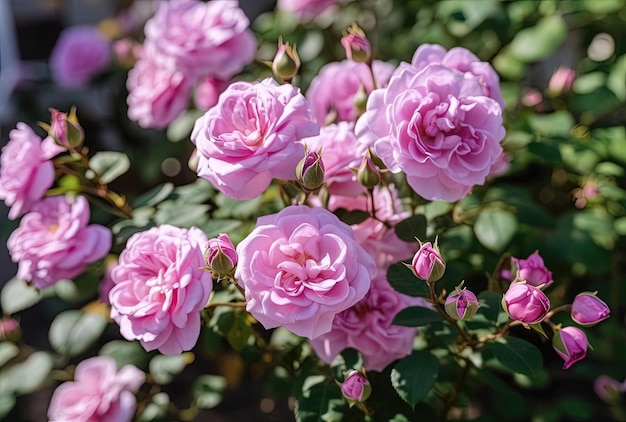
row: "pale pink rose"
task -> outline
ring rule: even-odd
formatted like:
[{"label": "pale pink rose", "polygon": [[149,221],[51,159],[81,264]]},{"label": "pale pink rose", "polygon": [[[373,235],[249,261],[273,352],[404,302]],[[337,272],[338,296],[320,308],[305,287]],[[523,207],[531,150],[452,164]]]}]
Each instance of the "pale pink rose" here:
[{"label": "pale pink rose", "polygon": [[52,51],[50,59],[50,68],[54,81],[62,86],[72,87],[86,84],[97,74],[104,70],[109,65],[111,53],[111,44],[95,27],[79,25],[67,28],[62,32]]},{"label": "pale pink rose", "polygon": [[469,193],[474,185],[483,184],[491,169],[502,153],[501,143],[505,133],[502,123],[502,109],[496,101],[483,95],[483,88],[477,78],[468,78],[462,72],[439,65],[429,65],[422,69],[402,62],[392,76],[387,88],[375,90],[368,99],[367,110],[358,120],[355,131],[361,142],[374,148],[376,153],[392,173],[405,172],[408,183],[416,193],[429,200],[440,199],[450,201],[459,200]]},{"label": "pale pink rose", "polygon": [[261,82],[234,82],[220,95],[218,103],[197,120],[192,132],[191,139],[196,146],[199,159],[197,171],[198,175],[208,180],[220,191],[232,198],[240,200],[253,198],[261,194],[269,185],[273,178],[294,181],[296,166],[304,154],[302,138],[318,135],[320,127],[315,123],[307,101],[297,88],[289,84],[281,85],[269,77]]},{"label": "pale pink rose", "polygon": [[3,148],[0,157],[0,199],[4,200],[5,204],[11,208],[8,215],[9,219],[16,219],[31,209],[34,203],[41,199],[54,182],[54,165],[50,159],[65,149],[55,144],[52,138],[48,137],[43,141],[26,123],[19,122],[16,129],[11,130],[9,134],[9,141]]},{"label": "pale pink rose", "polygon": [[249,20],[234,0],[225,0],[205,2],[197,0],[178,0],[161,3],[156,13],[145,25],[145,39],[144,46],[146,54],[161,65],[173,72],[180,71],[187,77],[195,79],[208,74],[226,81],[242,70],[244,66],[253,61],[256,53],[256,40],[254,35],[249,29]]},{"label": "pale pink rose", "polygon": [[524,280],[528,284],[541,288],[544,288],[553,283],[552,274],[545,265],[543,259],[539,254],[538,251],[536,251],[526,259],[521,259],[513,257],[512,261],[517,264],[518,270],[517,275],[520,280]]},{"label": "pale pink rose", "polygon": [[73,199],[68,196],[54,196],[45,198],[34,205],[29,213],[23,217],[18,228],[10,235],[7,244],[12,260],[18,264],[17,277],[31,283],[38,288],[48,287],[63,279],[72,279],[82,273],[88,265],[101,259],[108,253],[112,242],[112,235],[108,228],[96,224],[89,225],[90,212],[87,200],[82,195]]},{"label": "pale pink rose", "polygon": [[[394,185],[390,185],[386,187],[376,186],[373,192],[377,219],[369,218],[362,222],[351,226],[357,241],[375,261],[380,270],[385,273],[390,264],[412,258],[417,248],[417,243],[408,243],[398,238],[393,228],[397,222],[407,218],[410,214],[403,210]],[[349,196],[331,195],[328,206],[331,211],[341,208],[351,211],[356,210],[371,211],[371,201],[367,195]]]},{"label": "pale pink rose", "polygon": [[367,148],[359,142],[353,132],[354,124],[350,122],[339,122],[339,123],[321,127],[319,135],[305,139],[304,143],[308,146],[309,151],[318,151],[321,147],[325,173],[325,181],[328,185],[329,191],[334,195],[356,195],[365,192],[365,188],[358,182],[356,175],[351,169],[359,167]]},{"label": "pale pink rose", "polygon": [[283,326],[298,335],[312,339],[330,331],[334,316],[352,306],[364,297],[376,272],[374,260],[355,241],[351,228],[325,209],[302,206],[289,206],[276,214],[259,217],[255,229],[236,247],[239,261],[235,275],[239,285],[244,288],[248,311],[267,329]]},{"label": "pale pink rose", "polygon": [[337,4],[338,0],[278,0],[276,7],[277,9],[297,15],[300,20],[310,20],[317,16],[336,4]]},{"label": "pale pink rose", "polygon": [[217,104],[219,96],[228,86],[229,82],[220,80],[212,77],[206,77],[201,79],[195,88],[194,95],[194,101],[197,108],[201,110],[205,111]]},{"label": "pale pink rose", "polygon": [[493,162],[491,168],[489,172],[488,177],[496,177],[501,175],[505,173],[508,169],[510,165],[511,157],[510,155],[503,151],[501,155]]},{"label": "pale pink rose", "polygon": [[362,354],[364,361],[364,367],[369,371],[382,371],[388,364],[412,353],[414,338],[417,332],[417,328],[393,325],[392,321],[400,311],[410,306],[430,306],[425,299],[403,295],[394,290],[385,279],[379,276],[372,281],[372,285],[368,293],[360,302],[336,316],[333,322],[331,331],[310,341],[311,345],[321,360],[330,364],[345,348],[354,348]]},{"label": "pale pink rose", "polygon": [[199,229],[195,227],[184,229],[168,225],[162,225],[131,236],[120,256],[118,265],[112,269],[111,275],[115,285],[110,292],[111,316],[120,326],[120,333],[128,340],[138,340],[147,351],[158,349],[162,354],[175,355],[191,349],[196,343],[200,333],[201,323],[200,312],[206,305],[213,287],[211,273],[200,268],[205,266],[203,249],[207,241],[206,235]]},{"label": "pale pink rose", "polygon": [[102,303],[109,304],[109,292],[115,285],[112,278],[111,273],[112,269],[118,264],[117,259],[112,259],[106,263],[106,265],[103,276],[98,286],[99,299]]},{"label": "pale pink rose", "polygon": [[187,109],[192,86],[190,80],[181,72],[168,70],[160,66],[151,58],[146,57],[137,61],[134,68],[129,71],[127,82],[127,87],[129,94],[127,99],[128,107],[128,117],[132,120],[137,121],[140,126],[147,128],[156,128],[161,129],[166,127]]},{"label": "pale pink rose", "polygon": [[69,381],[62,384],[54,391],[48,410],[48,422],[130,422],[135,415],[136,403],[135,395],[145,380],[145,374],[133,365],[125,365],[118,372],[115,360],[109,357],[98,356],[80,362],[76,367],[74,375],[74,381]]},{"label": "pale pink rose", "polygon": [[[320,125],[337,121],[355,121],[358,115],[358,111],[355,105],[355,96],[362,85],[366,94],[371,93],[374,87],[370,70],[366,63],[360,63],[350,60],[345,60],[340,62],[332,62],[324,65],[313,79],[306,94],[316,118]],[[377,87],[382,87],[386,85],[395,68],[390,64],[374,59],[373,66]]]},{"label": "pale pink rose", "polygon": [[412,59],[412,64],[420,70],[430,64],[440,64],[446,67],[460,71],[464,73],[466,77],[473,77],[478,80],[482,87],[483,91],[483,95],[495,99],[503,109],[505,104],[501,94],[498,75],[490,64],[482,61],[472,53],[466,49],[461,47],[456,47],[447,51],[442,46],[434,44],[422,44],[416,51]]}]

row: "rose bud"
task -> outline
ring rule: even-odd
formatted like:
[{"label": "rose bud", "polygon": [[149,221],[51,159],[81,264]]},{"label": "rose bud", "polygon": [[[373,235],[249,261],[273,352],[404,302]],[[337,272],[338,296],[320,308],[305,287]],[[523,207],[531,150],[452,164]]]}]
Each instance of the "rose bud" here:
[{"label": "rose bud", "polygon": [[57,144],[65,148],[75,149],[81,146],[85,138],[84,131],[78,121],[76,114],[76,108],[72,107],[69,114],[61,112],[52,108],[48,109],[51,113],[51,124],[40,123],[40,125]]},{"label": "rose bud", "polygon": [[357,171],[357,180],[364,186],[368,189],[372,189],[380,183],[381,179],[380,173],[380,169],[373,163],[369,149],[363,159],[359,168]]},{"label": "rose bud", "polygon": [[474,293],[464,288],[462,290],[459,285],[447,298],[444,306],[447,314],[455,320],[464,320],[469,319],[475,314],[479,307],[479,302]]},{"label": "rose bud", "polygon": [[18,321],[12,318],[8,317],[3,317],[0,321],[0,341],[4,341],[6,340],[14,342],[19,342],[21,338],[21,330]]},{"label": "rose bud", "polygon": [[610,310],[607,304],[596,296],[596,293],[588,292],[582,292],[576,296],[572,304],[571,311],[571,317],[573,321],[582,326],[592,326],[610,317]]},{"label": "rose bud", "polygon": [[512,319],[518,321],[528,324],[535,324],[542,321],[550,309],[550,302],[547,296],[538,288],[532,285],[520,282],[512,284],[503,296],[502,305]]},{"label": "rose bud", "polygon": [[237,264],[237,255],[236,250],[227,234],[222,233],[216,238],[209,239],[206,246],[206,250],[204,255],[207,266],[214,274],[221,276],[230,274]]},{"label": "rose bud", "polygon": [[364,402],[371,395],[371,385],[365,374],[356,370],[351,370],[345,376],[345,380],[340,386],[343,395],[346,399],[351,407],[355,404]]},{"label": "rose bud", "polygon": [[594,382],[594,390],[600,399],[609,404],[616,403],[619,399],[619,395],[624,389],[622,383],[606,375],[600,375]]},{"label": "rose bud", "polygon": [[301,64],[300,59],[296,51],[295,44],[292,48],[288,42],[283,44],[282,37],[280,37],[278,42],[278,50],[272,62],[272,71],[275,76],[287,82],[290,81],[297,74]]},{"label": "rose bud", "polygon": [[357,24],[354,24],[344,32],[341,43],[345,50],[347,59],[357,62],[367,62],[371,56],[371,46],[363,31]]},{"label": "rose bud", "polygon": [[512,258],[518,267],[517,277],[521,280],[525,280],[527,284],[540,288],[545,288],[553,282],[552,278],[552,274],[545,266],[542,258],[537,251],[525,259]]},{"label": "rose bud", "polygon": [[563,94],[567,93],[571,90],[573,85],[576,78],[576,72],[570,68],[561,66],[554,72],[549,81],[548,90],[552,95],[556,97]]},{"label": "rose bud", "polygon": [[316,152],[312,152],[305,148],[305,156],[298,164],[296,168],[296,176],[303,189],[307,191],[315,191],[324,184],[325,170],[321,154],[321,149]]},{"label": "rose bud", "polygon": [[427,281],[430,283],[434,282],[442,278],[446,267],[445,262],[441,256],[436,240],[434,247],[429,241],[423,244],[420,242],[420,248],[412,260],[411,268],[416,277]]},{"label": "rose bud", "polygon": [[569,326],[561,329],[556,329],[552,340],[552,344],[557,353],[565,360],[564,369],[567,369],[576,362],[585,358],[587,350],[588,344],[587,338],[584,332],[578,328],[573,326]]}]

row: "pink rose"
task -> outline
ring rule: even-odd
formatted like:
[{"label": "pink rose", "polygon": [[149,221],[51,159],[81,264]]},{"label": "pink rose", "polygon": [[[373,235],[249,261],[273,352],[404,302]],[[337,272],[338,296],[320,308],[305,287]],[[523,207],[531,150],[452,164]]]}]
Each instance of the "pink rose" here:
[{"label": "pink rose", "polygon": [[417,332],[417,328],[393,325],[392,321],[400,311],[410,306],[430,306],[424,299],[405,296],[395,291],[384,278],[379,276],[374,279],[367,295],[360,302],[336,316],[333,322],[331,331],[310,341],[311,345],[321,360],[327,363],[331,363],[337,355],[347,348],[354,348],[362,354],[364,361],[364,366],[367,370],[380,371],[395,360],[408,355],[412,352],[414,338]]},{"label": "pink rose", "polygon": [[182,113],[187,108],[192,86],[188,78],[181,72],[168,70],[159,66],[152,58],[146,57],[137,61],[134,68],[129,71],[127,82],[127,87],[129,94],[127,99],[128,107],[128,117],[132,120],[137,121],[140,126],[147,128],[156,128],[161,129],[166,127]]},{"label": "pink rose", "polygon": [[153,58],[159,65],[173,71],[179,71],[193,80],[208,75],[227,80],[243,70],[244,65],[253,62],[256,52],[256,40],[254,35],[249,29],[249,20],[234,0],[225,0],[206,2],[195,0],[178,0],[161,3],[156,13],[145,25],[145,39],[144,46],[146,55]]},{"label": "pink rose", "polygon": [[269,185],[273,178],[288,180],[294,180],[296,167],[299,161],[304,155],[304,148],[300,139],[317,135],[320,129],[315,122],[306,100],[297,88],[289,84],[281,85],[269,78],[259,83],[237,82],[230,85],[219,98],[218,104],[209,110],[197,120],[192,132],[191,139],[196,145],[199,159],[197,171],[198,175],[208,180],[218,189],[232,198],[240,200],[253,198],[261,194]]},{"label": "pink rose", "polygon": [[517,275],[520,280],[524,280],[528,284],[541,288],[544,288],[553,283],[552,274],[545,266],[542,258],[536,250],[535,252],[525,259],[512,258],[512,261],[516,263],[518,267]]},{"label": "pink rose", "polygon": [[474,185],[483,184],[491,169],[502,153],[501,142],[505,133],[502,123],[502,111],[500,105],[491,98],[484,96],[482,86],[477,78],[468,78],[462,72],[439,65],[429,65],[422,69],[402,62],[391,78],[387,88],[375,90],[368,99],[367,110],[358,120],[355,131],[361,142],[372,147],[392,173],[405,172],[408,183],[416,193],[429,200],[441,199],[449,201],[459,200],[469,193]]},{"label": "pink rose", "polygon": [[571,306],[571,310],[570,314],[573,321],[582,326],[592,326],[610,317],[610,308],[605,302],[596,296],[596,292],[582,292],[575,297]]},{"label": "pink rose", "polygon": [[499,80],[499,76],[489,63],[480,61],[480,59],[466,49],[461,47],[456,47],[446,51],[441,45],[427,44],[422,44],[416,51],[412,59],[412,65],[420,69],[432,64],[440,64],[451,69],[455,69],[466,74],[466,76],[478,80],[482,87],[482,94],[495,100],[504,108],[505,104],[500,91]]},{"label": "pink rose", "polygon": [[9,219],[16,219],[31,209],[34,203],[41,199],[54,182],[54,166],[50,159],[65,149],[55,144],[52,138],[48,137],[43,141],[34,132],[31,128],[21,121],[9,134],[9,141],[3,149],[0,158],[0,199],[4,200],[5,204],[11,208],[8,215]]},{"label": "pink rose", "polygon": [[118,265],[110,272],[115,285],[108,294],[111,305],[111,316],[120,326],[120,332],[128,340],[138,340],[147,351],[158,349],[162,354],[173,355],[190,350],[196,343],[200,333],[201,323],[200,312],[207,303],[213,286],[211,273],[202,269],[204,265],[203,248],[207,241],[205,234],[198,228],[183,229],[168,225],[163,225],[132,235],[120,256]]},{"label": "pink rose", "polygon": [[325,11],[337,3],[338,0],[278,0],[276,7],[277,9],[297,15],[299,19],[303,21],[312,19]]},{"label": "pink rose", "polygon": [[135,415],[136,399],[134,395],[145,381],[145,374],[133,365],[125,365],[118,371],[116,367],[116,363],[112,358],[99,356],[84,360],[77,365],[74,376],[74,380],[61,384],[53,393],[48,411],[48,418],[50,422],[87,421],[110,422],[130,422]]},{"label": "pink rose", "polygon": [[[386,187],[375,187],[373,192],[377,219],[369,218],[362,222],[351,226],[356,240],[375,261],[380,270],[385,273],[390,264],[407,259],[413,256],[416,248],[416,243],[408,243],[398,238],[393,228],[396,223],[409,216],[408,212],[403,211],[401,201],[399,200],[394,184]],[[346,196],[332,195],[327,206],[331,210],[343,208],[349,211],[358,210],[371,211],[371,202],[368,196],[364,195],[356,196]]]},{"label": "pink rose", "polygon": [[564,369],[567,369],[577,362],[585,358],[588,346],[588,340],[583,330],[573,326],[568,326],[561,329],[556,329],[553,336],[552,343],[553,347],[557,353],[564,361]]},{"label": "pink rose", "polygon": [[518,321],[528,324],[535,324],[542,321],[550,309],[550,301],[543,291],[532,285],[524,283],[513,283],[504,294],[502,302],[504,308],[512,319]]},{"label": "pink rose", "polygon": [[201,110],[205,111],[216,105],[220,94],[228,87],[229,83],[212,77],[205,77],[200,80],[195,89],[194,96],[194,101],[197,108]]},{"label": "pink rose", "polygon": [[106,68],[110,61],[111,49],[110,42],[94,27],[81,25],[67,28],[62,32],[52,51],[50,59],[50,69],[54,80],[60,85],[70,87],[78,86],[86,84],[97,74]]},{"label": "pink rose", "polygon": [[[336,121],[355,121],[358,115],[358,111],[355,105],[355,96],[362,85],[368,95],[374,88],[371,73],[367,64],[348,60],[338,62],[332,62],[325,65],[320,69],[318,75],[314,77],[306,94],[314,114],[320,125]],[[394,66],[374,59],[373,66],[377,87],[385,86],[394,70]]]},{"label": "pink rose", "polygon": [[255,229],[236,247],[239,260],[235,276],[240,286],[244,288],[248,311],[267,329],[283,326],[298,335],[312,339],[330,331],[335,315],[352,306],[364,297],[376,272],[374,261],[356,242],[349,226],[343,223],[333,214],[322,208],[311,208],[304,206],[289,206],[276,214],[259,217]]},{"label": "pink rose", "polygon": [[325,181],[328,185],[329,191],[334,195],[346,195],[355,196],[366,191],[358,181],[356,175],[351,169],[358,168],[366,151],[367,147],[359,143],[353,131],[354,124],[350,122],[339,122],[339,123],[321,127],[319,135],[304,139],[309,151],[318,151],[321,147],[325,173]]},{"label": "pink rose", "polygon": [[343,395],[348,401],[349,403],[365,401],[371,394],[371,385],[365,374],[355,370],[351,370],[346,376],[344,381],[341,385],[341,391]]},{"label": "pink rose", "polygon": [[13,261],[18,263],[17,277],[33,284],[38,288],[44,288],[52,285],[62,279],[72,279],[82,273],[87,265],[97,261],[105,256],[111,247],[112,237],[109,229],[99,225],[88,225],[90,214],[88,201],[80,195],[74,201],[68,196],[53,196],[44,199],[34,205],[29,213],[23,217],[18,228],[10,236],[7,245]]},{"label": "pink rose", "polygon": [[427,281],[430,283],[434,282],[442,278],[444,274],[446,266],[445,262],[442,257],[436,242],[434,246],[429,242],[420,245],[420,247],[413,257],[411,266],[414,274],[419,278]]}]

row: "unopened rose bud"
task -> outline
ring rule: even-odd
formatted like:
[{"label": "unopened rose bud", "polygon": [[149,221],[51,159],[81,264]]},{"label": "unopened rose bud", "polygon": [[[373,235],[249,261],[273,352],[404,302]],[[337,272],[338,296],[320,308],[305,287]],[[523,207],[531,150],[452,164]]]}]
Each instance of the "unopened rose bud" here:
[{"label": "unopened rose bud", "polygon": [[420,248],[413,258],[411,268],[414,274],[419,278],[425,280],[430,283],[432,283],[442,278],[444,274],[446,266],[438,247],[436,240],[434,246],[429,242],[422,244],[420,243]]},{"label": "unopened rose bud", "polygon": [[357,110],[357,117],[365,113],[367,106],[368,95],[365,89],[365,87],[362,82],[358,89],[353,98],[353,102],[356,110]]},{"label": "unopened rose bud", "polygon": [[344,381],[341,385],[341,390],[343,395],[346,399],[351,407],[355,404],[364,402],[371,395],[371,385],[365,374],[356,370],[352,370],[345,375]]},{"label": "unopened rose bud", "polygon": [[305,156],[298,164],[296,168],[296,173],[297,179],[300,183],[303,189],[309,191],[315,191],[324,184],[325,170],[321,154],[321,150],[316,152],[305,150]]},{"label": "unopened rose bud", "polygon": [[346,57],[350,60],[357,62],[366,62],[370,59],[371,53],[371,46],[363,31],[357,24],[354,24],[344,32],[341,42],[346,52]]},{"label": "unopened rose bud", "polygon": [[51,136],[58,145],[71,149],[76,149],[82,145],[85,137],[84,132],[78,121],[76,114],[76,109],[73,107],[68,115],[55,109],[50,108],[51,116],[51,123],[49,126],[45,125],[44,127],[47,128],[49,136]]},{"label": "unopened rose bud", "polygon": [[550,302],[545,293],[535,286],[521,282],[511,283],[511,285],[503,297],[502,305],[505,310],[513,320],[520,321],[527,324],[536,324],[543,320],[550,309]]},{"label": "unopened rose bud", "polygon": [[361,185],[365,186],[368,189],[372,189],[380,183],[381,179],[380,173],[380,169],[374,164],[372,160],[370,151],[368,150],[360,165],[359,169],[357,171],[357,179]]},{"label": "unopened rose bud", "polygon": [[624,387],[622,383],[606,375],[600,375],[594,382],[594,390],[600,399],[609,404],[613,404],[619,401],[620,394],[624,391]]},{"label": "unopened rose bud", "polygon": [[518,270],[517,275],[518,279],[523,280],[528,284],[542,289],[548,286],[553,282],[552,278],[552,274],[545,266],[542,258],[536,250],[535,252],[526,259],[511,258],[517,264]]},{"label": "unopened rose bud", "polygon": [[573,321],[582,326],[592,326],[610,317],[610,309],[607,304],[596,296],[596,293],[590,292],[582,292],[576,296],[572,304],[571,311],[571,317]]},{"label": "unopened rose bud", "polygon": [[208,241],[206,246],[206,250],[204,255],[207,266],[215,275],[221,276],[230,275],[237,264],[238,257],[234,246],[228,235],[221,233],[217,238],[213,238]]},{"label": "unopened rose bud", "polygon": [[564,328],[556,329],[552,340],[552,344],[555,350],[564,360],[564,369],[568,369],[570,367],[576,362],[585,358],[588,346],[588,341],[586,335],[580,328],[569,326]]},{"label": "unopened rose bud", "polygon": [[283,43],[281,36],[278,43],[278,50],[272,63],[272,71],[275,76],[284,80],[285,81],[289,81],[297,74],[301,64],[300,59],[296,51],[295,44],[292,48],[288,43]]},{"label": "unopened rose bud", "polygon": [[553,74],[549,82],[548,89],[551,94],[556,97],[570,91],[572,87],[576,77],[575,71],[570,68],[566,67],[559,67]]},{"label": "unopened rose bud", "polygon": [[456,320],[464,320],[469,319],[474,316],[479,307],[479,302],[474,293],[464,288],[459,288],[462,286],[458,286],[447,298],[444,306],[447,314],[452,318]]},{"label": "unopened rose bud", "polygon": [[0,341],[4,341],[6,340],[14,342],[18,342],[21,338],[21,333],[20,326],[17,320],[9,317],[3,317],[0,321]]}]

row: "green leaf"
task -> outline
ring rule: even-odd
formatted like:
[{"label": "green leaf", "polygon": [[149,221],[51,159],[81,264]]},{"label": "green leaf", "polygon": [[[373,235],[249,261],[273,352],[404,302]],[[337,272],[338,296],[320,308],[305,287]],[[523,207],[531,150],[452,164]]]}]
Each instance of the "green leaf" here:
[{"label": "green leaf", "polygon": [[502,300],[502,295],[494,291],[483,291],[477,296],[480,302],[480,306],[478,310],[478,314],[482,314],[487,320],[495,324],[500,324],[506,322],[508,319],[508,314],[503,309],[501,304]]},{"label": "green leaf", "polygon": [[506,247],[517,231],[518,227],[516,216],[511,211],[495,208],[486,208],[479,213],[474,226],[474,232],[480,243],[487,248],[495,252],[500,252]]},{"label": "green leaf", "polygon": [[365,211],[357,210],[349,211],[344,208],[338,208],[332,212],[343,222],[349,225],[360,224],[366,220],[370,217],[370,213]]},{"label": "green leaf", "polygon": [[192,390],[194,398],[198,407],[202,409],[207,409],[215,407],[221,402],[228,383],[224,377],[216,375],[200,375],[195,381]]},{"label": "green leaf", "polygon": [[516,337],[509,336],[500,338],[491,343],[495,357],[499,362],[511,371],[523,374],[532,377],[536,376],[541,369],[543,364],[541,352],[533,345],[527,341]]},{"label": "green leaf", "polygon": [[89,160],[91,168],[99,175],[100,179],[103,183],[110,183],[118,177],[127,172],[130,168],[130,161],[128,157],[125,153],[112,151],[99,151]]},{"label": "green leaf", "polygon": [[567,27],[564,21],[560,15],[555,14],[539,20],[536,26],[520,30],[508,46],[512,55],[521,62],[529,63],[538,61],[548,57],[553,54],[565,39],[567,35]]},{"label": "green leaf", "polygon": [[190,135],[196,120],[204,114],[201,110],[188,110],[178,117],[167,127],[166,134],[167,138],[172,142],[179,142],[186,139],[189,139]]},{"label": "green leaf", "polygon": [[412,407],[424,399],[434,384],[437,378],[439,370],[439,363],[436,357],[435,357],[427,351],[416,351],[409,356],[404,358],[395,364],[391,373],[391,381],[394,388],[400,397],[408,404]]},{"label": "green leaf", "polygon": [[0,420],[6,420],[5,418],[11,410],[12,410],[16,403],[16,399],[12,394],[10,395],[0,395]]},{"label": "green leaf", "polygon": [[80,303],[92,297],[96,294],[101,278],[101,274],[94,272],[86,272],[76,277],[74,280],[60,280],[52,287],[57,296],[67,302],[74,303]]},{"label": "green leaf", "polygon": [[11,278],[4,286],[0,294],[0,302],[4,314],[9,315],[27,309],[41,301],[42,295],[38,289],[24,281],[17,278]]},{"label": "green leaf", "polygon": [[182,372],[185,367],[194,361],[194,354],[191,352],[186,352],[179,355],[156,355],[150,360],[149,367],[149,371],[156,383],[163,385],[172,382],[176,376]]},{"label": "green leaf", "polygon": [[425,215],[414,215],[397,223],[394,229],[397,236],[404,241],[414,243],[416,238],[422,240],[426,238],[426,233],[427,223]]},{"label": "green leaf", "polygon": [[363,359],[360,353],[355,349],[351,348],[347,348],[340,353],[333,361],[330,365],[332,371],[335,378],[339,379],[343,379],[344,372],[352,370],[360,370],[363,366]]},{"label": "green leaf", "polygon": [[347,409],[346,403],[342,396],[340,388],[336,385],[334,381],[325,379],[322,375],[309,376],[304,382],[302,396],[296,400],[295,415],[296,421],[301,422],[337,421],[341,420]]},{"label": "green leaf", "polygon": [[170,399],[167,393],[163,392],[159,392],[152,397],[149,403],[141,413],[137,416],[137,422],[147,422],[160,421],[164,420],[168,413],[168,408],[170,405]]},{"label": "green leaf", "polygon": [[444,318],[438,313],[429,308],[418,306],[405,308],[396,315],[393,321],[393,325],[398,325],[412,327],[419,327],[442,321]]},{"label": "green leaf", "polygon": [[19,354],[20,350],[17,345],[9,341],[2,341],[0,344],[0,367],[4,366],[5,364]]},{"label": "green leaf", "polygon": [[144,367],[148,361],[149,356],[137,341],[113,340],[102,346],[98,353],[101,356],[108,356],[112,358],[116,361],[118,367],[120,368],[128,364],[131,364],[140,368]]},{"label": "green leaf", "polygon": [[154,188],[137,197],[132,203],[134,208],[145,206],[155,206],[164,200],[167,199],[174,190],[174,185],[171,183],[165,183]]},{"label": "green leaf", "polygon": [[415,297],[429,297],[430,293],[426,282],[417,278],[409,268],[403,263],[401,262],[390,265],[387,271],[387,279],[391,286],[397,291],[404,294]]},{"label": "green leaf", "polygon": [[45,382],[53,368],[53,361],[52,357],[48,352],[38,351],[33,353],[24,361],[3,369],[0,373],[0,395],[14,394],[19,395],[31,393],[39,388]]},{"label": "green leaf", "polygon": [[54,350],[61,354],[69,356],[75,356],[84,352],[97,341],[107,325],[107,320],[101,315],[83,312],[79,310],[69,310],[61,313],[56,316],[51,325],[49,331],[49,340]]},{"label": "green leaf", "polygon": [[567,137],[575,123],[571,114],[568,111],[562,110],[551,113],[541,114],[532,114],[528,116],[528,122],[533,132],[546,137]]}]

